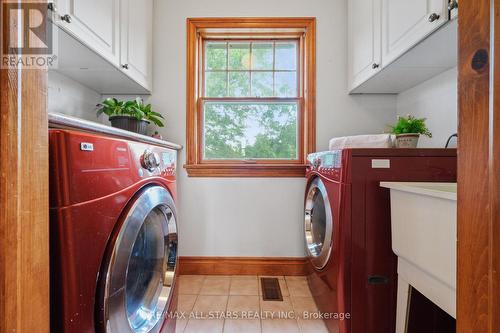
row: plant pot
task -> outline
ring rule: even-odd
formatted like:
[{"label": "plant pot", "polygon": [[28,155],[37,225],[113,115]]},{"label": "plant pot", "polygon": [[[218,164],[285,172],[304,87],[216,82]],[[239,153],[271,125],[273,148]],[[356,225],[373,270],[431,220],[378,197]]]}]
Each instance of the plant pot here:
[{"label": "plant pot", "polygon": [[118,128],[129,131],[145,135],[147,134],[147,127],[150,121],[144,120],[139,120],[135,118],[127,116],[113,116],[109,118],[112,126]]},{"label": "plant pot", "polygon": [[420,135],[421,134],[415,133],[410,133],[406,134],[400,134],[396,135],[396,147],[399,148],[417,148],[418,142]]}]

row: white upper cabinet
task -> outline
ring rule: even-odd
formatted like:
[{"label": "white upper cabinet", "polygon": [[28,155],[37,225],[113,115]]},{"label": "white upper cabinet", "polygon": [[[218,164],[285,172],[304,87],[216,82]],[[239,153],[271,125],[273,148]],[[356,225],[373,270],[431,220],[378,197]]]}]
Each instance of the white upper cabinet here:
[{"label": "white upper cabinet", "polygon": [[58,64],[53,69],[103,94],[147,94],[151,92],[152,86],[152,51],[153,29],[153,0],[56,0],[48,7],[52,9],[51,20],[55,23],[54,30],[58,37],[55,47],[58,57]]},{"label": "white upper cabinet", "polygon": [[111,63],[118,65],[120,59],[119,40],[120,36],[119,31],[119,0],[59,0],[56,2],[58,18],[55,22],[78,40],[82,42]]},{"label": "white upper cabinet", "polygon": [[152,51],[153,29],[153,0],[121,0],[120,16],[121,26],[121,46],[120,65],[123,71],[148,90],[151,91],[152,85]]},{"label": "white upper cabinet", "polygon": [[347,2],[349,6],[348,13],[349,24],[348,28],[349,90],[353,89],[380,71],[381,67],[381,0],[351,0]]},{"label": "white upper cabinet", "polygon": [[457,65],[457,24],[455,19],[450,22],[450,16],[456,15],[457,0],[348,0],[348,89],[351,94],[366,93],[400,93],[445,71]]},{"label": "white upper cabinet", "polygon": [[382,0],[382,65],[385,66],[392,62],[448,21],[449,17],[448,6],[448,0]]}]

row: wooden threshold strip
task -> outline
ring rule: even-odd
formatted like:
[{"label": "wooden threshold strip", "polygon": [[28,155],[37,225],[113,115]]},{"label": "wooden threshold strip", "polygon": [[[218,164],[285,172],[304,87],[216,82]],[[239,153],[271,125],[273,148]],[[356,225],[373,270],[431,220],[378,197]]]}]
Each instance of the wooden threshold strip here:
[{"label": "wooden threshold strip", "polygon": [[186,275],[256,275],[279,276],[302,276],[307,275],[309,271],[309,267],[307,258],[273,257],[206,257],[184,256],[179,258],[178,267],[179,274]]},{"label": "wooden threshold strip", "polygon": [[290,165],[262,164],[258,165],[250,164],[245,165],[223,164],[200,164],[196,165],[184,165],[190,176],[207,177],[291,177],[298,177],[302,178],[305,177],[306,167],[305,165]]}]

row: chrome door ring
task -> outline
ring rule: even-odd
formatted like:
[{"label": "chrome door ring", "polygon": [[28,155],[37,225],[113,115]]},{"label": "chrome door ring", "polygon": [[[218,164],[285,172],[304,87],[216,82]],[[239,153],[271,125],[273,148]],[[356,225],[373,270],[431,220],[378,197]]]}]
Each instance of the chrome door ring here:
[{"label": "chrome door ring", "polygon": [[[330,204],[327,191],[321,179],[317,177],[309,184],[305,200],[304,233],[305,234],[306,248],[307,253],[314,267],[319,270],[323,269],[327,264],[330,257],[333,245],[333,222],[331,205]],[[316,195],[321,195],[324,203],[325,213],[325,233],[323,242],[320,244],[315,243],[313,231],[314,231],[313,217],[314,211],[315,200]],[[321,248],[320,248],[319,252],[317,248],[319,244]]]},{"label": "chrome door ring", "polygon": [[[143,189],[127,211],[115,242],[112,249],[111,254],[103,275],[105,279],[104,284],[104,298],[102,302],[103,308],[104,330],[107,333],[155,333],[159,332],[163,324],[166,312],[172,296],[172,288],[176,265],[169,266],[169,252],[170,240],[174,240],[177,247],[177,237],[176,214],[173,198],[167,190],[160,186],[154,186]],[[147,288],[145,296],[149,301],[154,303],[154,308],[142,307],[137,310],[143,318],[141,327],[133,327],[131,321],[132,315],[128,315],[127,302],[127,276],[133,248],[138,237],[150,214],[154,213],[163,214],[164,218],[161,223],[162,237],[164,251],[159,282],[156,288]]]}]

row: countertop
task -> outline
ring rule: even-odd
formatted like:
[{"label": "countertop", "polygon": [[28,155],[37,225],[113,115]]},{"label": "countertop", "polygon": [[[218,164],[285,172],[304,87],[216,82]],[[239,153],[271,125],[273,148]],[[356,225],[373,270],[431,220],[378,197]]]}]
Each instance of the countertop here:
[{"label": "countertop", "polygon": [[180,151],[183,147],[178,144],[144,135],[108,126],[98,123],[58,113],[48,113],[49,121],[49,128],[70,129],[82,130],[83,131],[107,135],[120,138],[151,144]]},{"label": "countertop", "polygon": [[457,199],[457,183],[443,183],[421,182],[381,182],[380,186],[385,188],[418,194],[429,196],[456,201]]}]

